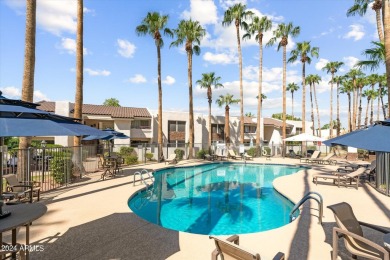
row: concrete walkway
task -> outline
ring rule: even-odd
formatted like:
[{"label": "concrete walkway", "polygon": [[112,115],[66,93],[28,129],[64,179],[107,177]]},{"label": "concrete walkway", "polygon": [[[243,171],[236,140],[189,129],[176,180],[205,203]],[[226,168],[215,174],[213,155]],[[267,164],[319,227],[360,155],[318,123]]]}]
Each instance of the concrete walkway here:
[{"label": "concrete walkway", "polygon": [[[128,168],[122,175],[103,181],[99,181],[100,174],[93,174],[86,177],[84,181],[51,193],[43,194],[43,202],[48,206],[48,212],[32,224],[31,231],[31,242],[44,246],[43,252],[31,252],[31,259],[148,259],[209,259],[216,245],[205,235],[199,235],[169,230],[147,222],[132,213],[127,204],[129,196],[144,187],[141,185],[133,186],[133,173],[143,168],[154,169],[165,167],[164,163]],[[301,171],[295,174],[278,178],[274,182],[274,187],[293,202],[298,202],[307,191],[317,191],[323,196],[325,205],[323,225],[318,225],[318,214],[316,203],[305,203],[300,217],[292,223],[273,230],[250,234],[240,235],[240,244],[244,247],[260,253],[263,259],[272,259],[273,255],[280,251],[285,253],[289,259],[330,259],[332,248],[331,232],[335,225],[333,213],[325,206],[344,201],[350,203],[358,219],[362,221],[372,223],[390,228],[390,198],[379,193],[366,184],[361,184],[358,190],[351,187],[335,187],[330,180],[328,185],[323,183],[316,186],[312,181],[312,175],[319,172],[328,172],[337,168],[337,166],[314,166],[310,169]],[[261,158],[254,160],[254,163],[270,163],[299,164],[299,160],[291,159],[274,158],[270,161]],[[381,233],[366,231],[370,238],[381,243]],[[348,255],[340,242],[341,251],[341,259],[348,259]],[[20,243],[24,241],[24,227],[18,233]],[[198,163],[196,160],[192,162],[187,161],[178,165],[190,165]]]}]

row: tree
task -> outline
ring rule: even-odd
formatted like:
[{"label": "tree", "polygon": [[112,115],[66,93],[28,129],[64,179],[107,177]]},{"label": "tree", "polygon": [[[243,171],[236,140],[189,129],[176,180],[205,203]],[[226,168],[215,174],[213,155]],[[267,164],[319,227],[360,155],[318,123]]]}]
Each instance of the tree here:
[{"label": "tree", "polygon": [[[26,17],[25,40],[25,47],[24,66],[22,88],[22,101],[33,102],[34,85],[35,65],[35,46],[36,42],[35,38],[36,34],[36,0],[26,0]],[[19,143],[19,147],[20,151],[18,156],[20,165],[27,164],[27,160],[20,160],[24,157],[22,153],[22,149],[27,149],[31,141],[31,137],[21,137]],[[24,167],[18,167],[18,176],[22,177],[24,173],[23,171]]]},{"label": "tree", "polygon": [[109,98],[105,100],[103,104],[103,105],[108,106],[116,107],[120,107],[119,100],[115,98]]},{"label": "tree", "polygon": [[[385,48],[386,50],[390,50],[390,21],[389,23],[390,17],[390,1],[388,0],[382,0],[382,11],[383,15],[382,20],[384,27],[384,42]],[[386,75],[390,75],[390,51],[385,52]],[[387,84],[388,100],[388,104],[390,104],[390,76],[388,77],[387,78]],[[390,115],[390,105],[388,105],[388,113],[386,114]]]},{"label": "tree", "polygon": [[225,106],[225,124],[224,128],[225,138],[225,142],[226,144],[230,144],[230,134],[229,115],[230,105],[239,103],[241,101],[238,99],[233,99],[233,95],[231,95],[227,93],[225,96],[221,95],[219,97],[216,101],[217,105],[221,108],[224,104]]},{"label": "tree", "polygon": [[[299,118],[293,117],[292,115],[286,114],[286,119],[288,120],[299,121],[303,121]],[[283,113],[275,113],[277,114],[272,114],[272,116],[270,117],[277,119],[282,120],[283,116]]]},{"label": "tree", "polygon": [[344,93],[347,94],[348,100],[348,132],[350,132],[352,131],[352,127],[351,108],[351,93],[353,90],[354,89],[352,80],[347,79],[344,75],[344,81],[343,79],[341,83],[342,87],[340,89],[340,93]]},{"label": "tree", "polygon": [[273,33],[274,36],[271,38],[267,44],[269,46],[275,44],[278,39],[280,39],[277,50],[279,51],[281,46],[282,48],[283,46],[283,87],[282,91],[283,99],[283,139],[287,138],[286,137],[286,116],[285,118],[286,112],[286,51],[288,43],[288,37],[296,37],[299,35],[300,31],[300,27],[296,27],[290,22],[289,24],[285,24],[283,23],[279,24],[277,28]]},{"label": "tree", "polygon": [[331,82],[330,99],[330,126],[329,137],[332,137],[333,135],[333,89],[334,75],[338,70],[344,63],[343,62],[333,61],[334,62],[329,62],[321,69],[324,70],[329,74],[330,73],[332,78],[331,79],[330,84]]},{"label": "tree", "polygon": [[[320,120],[319,111],[317,99],[316,92],[315,84],[318,84],[321,80],[320,76],[311,74],[307,76],[306,81],[310,86],[310,90],[311,108],[311,116],[313,127],[313,135],[315,135],[314,118],[313,104],[312,97],[313,96],[312,91],[314,92],[314,97],[316,106],[317,114],[318,125],[317,128],[320,129],[321,129],[321,125]],[[321,138],[321,132],[320,130],[319,135]]]},{"label": "tree", "polygon": [[294,97],[293,93],[299,89],[299,86],[295,83],[289,83],[286,89],[287,91],[291,92],[292,98],[292,115],[294,118],[294,108],[293,110],[294,104]]},{"label": "tree", "polygon": [[363,74],[359,69],[351,69],[346,75],[352,82],[353,87],[352,92],[353,90],[353,96],[352,115],[352,129],[350,130],[355,130],[356,128],[357,110],[357,106],[358,102],[357,101],[358,97],[357,94],[358,90],[357,85],[357,78],[364,76],[364,72]]},{"label": "tree", "polygon": [[371,126],[373,123],[373,101],[376,97],[377,96],[377,92],[375,90],[369,89],[364,91],[363,96],[367,98],[366,114],[365,119],[365,126],[369,125],[368,124],[368,110],[371,103],[370,123]]},{"label": "tree", "polygon": [[372,71],[377,70],[380,66],[381,65],[385,65],[385,46],[382,42],[378,42],[372,41],[373,48],[367,49],[362,52],[362,54],[366,56],[369,59],[367,60],[358,61],[355,66],[359,69],[364,69],[368,68]]},{"label": "tree", "polygon": [[[337,125],[337,121],[335,119],[333,122],[333,129],[336,129],[341,127]],[[326,124],[322,126],[321,129],[323,130],[330,129],[330,124]]]},{"label": "tree", "polygon": [[190,19],[191,20],[181,20],[179,24],[177,29],[174,29],[174,33],[177,39],[169,45],[178,47],[185,43],[185,50],[187,54],[188,72],[189,99],[189,158],[193,158],[194,136],[194,130],[193,107],[192,80],[192,58],[193,54],[199,55],[201,51],[200,46],[200,42],[207,32],[202,27],[198,21],[194,21]]},{"label": "tree", "polygon": [[343,76],[334,76],[332,82],[335,83],[336,83],[337,93],[337,113],[336,117],[337,127],[336,133],[337,131],[337,136],[340,136],[340,125],[341,127],[340,118],[340,102],[339,98],[340,90],[340,85],[344,78]]},{"label": "tree", "polygon": [[382,0],[355,0],[354,5],[350,8],[347,11],[347,16],[353,16],[357,14],[361,16],[365,15],[369,4],[373,2],[372,9],[375,11],[376,15],[376,19],[378,35],[381,42],[383,42],[384,38],[382,26],[381,16]]},{"label": "tree", "polygon": [[216,89],[224,86],[219,82],[221,79],[221,77],[216,77],[214,72],[209,72],[211,73],[203,73],[202,75],[202,79],[198,80],[196,83],[200,85],[201,88],[206,88],[207,90],[207,97],[209,105],[209,123],[208,121],[209,136],[208,140],[209,150],[211,147],[212,139],[212,135],[211,128],[212,130],[211,123],[211,114],[212,94],[212,85]]},{"label": "tree", "polygon": [[245,113],[245,116],[248,117],[252,118],[256,115],[252,114],[254,113],[249,112]]},{"label": "tree", "polygon": [[377,97],[379,96],[375,90],[375,85],[380,82],[380,76],[377,74],[372,74],[366,77],[366,84],[369,84],[371,87],[371,92],[369,92],[370,95],[372,108],[370,116],[370,124],[373,124],[373,103],[376,98]]},{"label": "tree", "polygon": [[[79,119],[77,120],[82,120],[82,116],[83,94],[83,0],[78,0],[77,9],[77,21],[76,44],[76,90],[75,97],[74,114],[74,118]],[[74,146],[80,146],[81,142],[81,137],[74,137]],[[79,156],[75,157],[79,159]]]},{"label": "tree", "polygon": [[[307,121],[306,120],[306,90],[305,73],[305,69],[306,63],[310,64],[311,62],[311,58],[310,56],[318,58],[319,54],[319,48],[317,47],[311,47],[310,42],[309,42],[303,41],[305,42],[297,43],[297,48],[291,51],[291,55],[288,61],[290,63],[295,62],[299,57],[302,64],[302,118],[303,122]],[[305,123],[304,122],[302,125],[302,132],[305,133],[306,131]]]},{"label": "tree", "polygon": [[[386,108],[383,101],[383,96],[387,95],[388,94],[387,89],[384,88],[384,85],[385,87],[387,83],[387,79],[386,74],[382,74],[384,75],[380,75],[380,79],[378,83],[379,87],[378,92],[378,111],[380,106],[379,104],[379,100],[380,100],[383,112],[383,116],[385,120],[386,118]],[[378,112],[378,121],[379,119],[379,110]]]},{"label": "tree", "polygon": [[[252,21],[247,32],[243,37],[243,39],[251,39],[251,35],[255,35],[255,39],[259,44],[259,79],[258,96],[263,96],[262,89],[262,85],[263,51],[263,37],[265,32],[271,30],[272,26],[272,21],[265,16],[260,18],[255,16]],[[262,100],[258,98],[257,114],[257,118],[258,118],[257,122],[256,137],[256,145],[259,154],[259,150],[261,143],[261,137],[260,132],[261,128],[260,126],[262,114],[261,115],[262,109]]]},{"label": "tree", "polygon": [[138,36],[150,35],[153,39],[155,43],[157,52],[157,72],[158,94],[158,140],[157,138],[158,146],[158,158],[161,158],[162,154],[163,137],[162,124],[162,100],[161,61],[161,48],[163,47],[164,43],[162,36],[160,32],[162,30],[166,36],[172,37],[173,33],[170,29],[166,27],[169,17],[168,15],[161,15],[156,12],[148,13],[139,26],[136,27],[136,32]]},{"label": "tree", "polygon": [[239,66],[240,88],[240,142],[244,144],[244,114],[243,107],[244,109],[243,100],[243,91],[242,68],[242,58],[240,38],[240,28],[247,30],[249,25],[245,21],[254,14],[250,11],[246,10],[246,5],[239,3],[232,6],[224,12],[224,17],[222,23],[223,26],[230,26],[234,22],[236,29],[237,41],[239,61]]}]

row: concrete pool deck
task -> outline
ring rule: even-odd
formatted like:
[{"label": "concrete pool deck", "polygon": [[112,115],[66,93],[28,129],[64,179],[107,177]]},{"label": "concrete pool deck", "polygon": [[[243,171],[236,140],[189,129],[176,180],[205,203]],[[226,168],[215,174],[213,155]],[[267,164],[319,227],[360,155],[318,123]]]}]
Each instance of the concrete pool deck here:
[{"label": "concrete pool deck", "polygon": [[[30,240],[33,244],[42,245],[44,249],[42,252],[31,252],[30,259],[210,259],[211,253],[216,247],[207,235],[199,235],[169,230],[147,222],[132,213],[127,205],[128,197],[145,186],[138,183],[133,187],[133,172],[144,168],[155,169],[166,167],[163,163],[151,165],[139,166],[126,169],[124,173],[115,178],[99,181],[100,174],[90,174],[84,183],[78,183],[51,193],[43,194],[43,203],[47,205],[48,211],[44,216],[34,222],[30,230]],[[315,202],[306,202],[300,217],[291,223],[277,229],[257,233],[240,235],[240,244],[244,247],[259,253],[262,258],[270,259],[278,252],[284,252],[288,259],[331,259],[331,232],[335,225],[333,213],[325,206],[344,201],[350,204],[359,220],[390,228],[390,197],[381,194],[365,183],[361,183],[358,190],[351,187],[337,187],[329,180],[317,185],[312,182],[312,174],[335,170],[338,166],[313,165],[311,169],[303,170],[295,174],[274,179],[274,187],[285,196],[296,203],[309,191],[319,192],[324,198],[323,225],[319,225],[317,206]],[[292,164],[300,164],[299,160],[293,159],[274,158],[270,161],[263,158],[257,158],[247,163]],[[381,241],[381,233],[367,231],[374,241]],[[348,259],[348,254],[340,244],[340,259]],[[181,162],[177,165],[190,165],[205,162],[196,160]],[[24,243],[24,228],[20,228],[18,236],[19,243]],[[4,235],[5,240],[10,236]]]}]

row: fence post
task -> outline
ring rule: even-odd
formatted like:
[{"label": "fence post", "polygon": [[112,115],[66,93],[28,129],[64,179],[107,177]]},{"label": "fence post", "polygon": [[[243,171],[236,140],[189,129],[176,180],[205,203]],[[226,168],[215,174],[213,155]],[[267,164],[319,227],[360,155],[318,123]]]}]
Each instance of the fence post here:
[{"label": "fence post", "polygon": [[83,163],[83,155],[82,151],[83,152],[82,146],[81,144],[79,148],[80,150],[80,166],[81,166],[79,170],[80,170],[80,177],[79,177],[81,180],[83,173],[83,168],[84,170]]},{"label": "fence post", "polygon": [[32,147],[28,147],[27,152],[27,182],[30,182],[31,178],[30,163],[30,161],[31,157],[30,159],[31,151]]}]

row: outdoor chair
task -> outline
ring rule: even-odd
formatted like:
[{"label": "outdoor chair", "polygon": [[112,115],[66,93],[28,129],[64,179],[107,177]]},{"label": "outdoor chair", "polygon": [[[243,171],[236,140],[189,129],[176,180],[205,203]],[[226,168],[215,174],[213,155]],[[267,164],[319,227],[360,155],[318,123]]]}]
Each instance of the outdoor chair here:
[{"label": "outdoor chair", "polygon": [[345,202],[340,203],[328,206],[329,209],[333,211],[337,227],[333,227],[333,245],[332,260],[338,259],[338,241],[340,237],[344,238],[344,243],[347,250],[351,253],[353,258],[360,256],[370,259],[376,259],[389,260],[389,252],[383,246],[379,245],[364,237],[363,231],[361,226],[365,226],[385,234],[390,233],[390,231],[381,227],[359,221],[357,219],[354,214],[351,206]]},{"label": "outdoor chair", "polygon": [[329,153],[328,155],[323,158],[318,158],[309,160],[310,163],[325,164],[327,164],[332,165],[330,164],[336,165],[338,161],[330,159],[334,156],[334,153]]},{"label": "outdoor chair", "polygon": [[26,200],[31,203],[33,202],[33,196],[36,196],[38,202],[40,199],[40,182],[32,181],[34,182],[20,182],[17,180],[17,176],[14,174],[9,174],[3,176],[7,183],[7,193],[9,194],[13,194],[15,198],[16,198],[20,201]]},{"label": "outdoor chair", "polygon": [[204,157],[205,160],[213,161],[214,160],[214,156],[213,156],[209,154],[205,154]]},{"label": "outdoor chair", "polygon": [[167,157],[169,158],[165,160],[165,164],[167,163],[171,164],[175,164],[177,163],[176,154],[174,153],[172,154],[169,155],[171,156]]},{"label": "outdoor chair", "polygon": [[231,158],[236,159],[234,160],[240,159],[238,157],[234,151],[235,150],[229,149],[228,152],[228,156]]},{"label": "outdoor chair", "polygon": [[320,151],[314,151],[311,156],[312,157],[300,158],[300,162],[303,162],[307,163],[314,159],[317,159],[319,157],[320,153]]},{"label": "outdoor chair", "polygon": [[12,260],[12,254],[19,254],[16,256],[20,256],[17,259],[25,260],[26,259],[25,250],[23,250],[22,245],[17,243],[16,245],[12,245],[2,242],[2,247],[0,250],[0,259],[6,259],[11,258]]},{"label": "outdoor chair", "polygon": [[219,150],[217,150],[217,152],[215,154],[216,158],[221,160],[221,161],[225,159],[228,159],[228,157],[224,155],[221,154]]},{"label": "outdoor chair", "polygon": [[313,181],[317,186],[318,182],[318,179],[321,178],[326,180],[329,179],[333,180],[333,182],[335,185],[337,181],[337,185],[339,188],[341,183],[343,183],[347,188],[349,182],[350,185],[352,185],[352,182],[356,182],[356,189],[358,189],[359,177],[366,172],[366,168],[361,167],[356,170],[352,172],[343,173],[341,172],[334,172],[331,174],[319,174],[313,175]]},{"label": "outdoor chair", "polygon": [[243,156],[245,160],[253,160],[253,156],[251,156],[246,153],[244,153]]},{"label": "outdoor chair", "polygon": [[106,176],[115,177],[117,168],[117,158],[109,157],[111,158],[104,158],[103,163],[103,167],[104,171],[102,175],[101,174],[101,178],[103,181]]},{"label": "outdoor chair", "polygon": [[[239,245],[239,235],[234,235],[224,240],[211,236],[208,238],[215,240],[216,249],[212,253],[211,260],[216,260],[219,255],[221,259],[229,259],[250,260],[254,260],[252,259],[260,260],[261,258],[259,254],[251,251],[244,248]],[[285,260],[285,255],[280,252],[275,255],[274,260]]]},{"label": "outdoor chair", "polygon": [[376,160],[373,160],[370,165],[365,169],[367,169],[366,174],[367,172],[368,181],[371,181],[371,176],[374,179],[376,172]]}]

